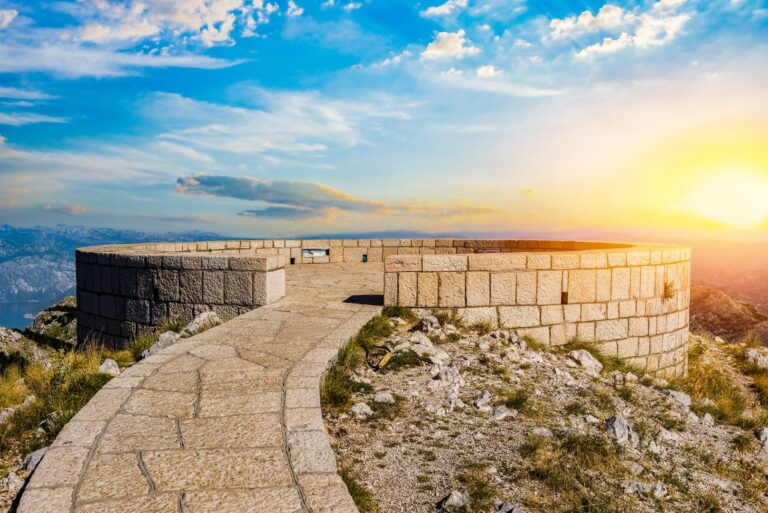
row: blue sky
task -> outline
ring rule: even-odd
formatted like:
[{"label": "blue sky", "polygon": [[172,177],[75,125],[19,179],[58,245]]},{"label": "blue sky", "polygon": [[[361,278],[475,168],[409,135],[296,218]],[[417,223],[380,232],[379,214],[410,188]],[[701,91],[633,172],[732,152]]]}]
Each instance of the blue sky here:
[{"label": "blue sky", "polygon": [[[705,174],[735,169],[767,177],[768,113],[768,6],[758,0],[697,0],[538,2],[518,0],[440,0],[417,3],[386,0],[155,0],[100,0],[19,2],[0,0],[0,222],[23,225],[66,223],[137,228],[149,231],[196,229],[249,236],[383,230],[562,230],[592,227],[646,228],[654,223],[690,223],[695,215],[686,200],[686,184]],[[704,162],[696,156],[722,142],[725,133],[737,140]]]}]

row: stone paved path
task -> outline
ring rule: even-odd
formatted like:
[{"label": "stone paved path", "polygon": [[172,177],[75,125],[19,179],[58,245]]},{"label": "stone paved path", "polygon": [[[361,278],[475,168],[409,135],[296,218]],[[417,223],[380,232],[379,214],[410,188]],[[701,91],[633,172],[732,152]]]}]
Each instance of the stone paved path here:
[{"label": "stone paved path", "polygon": [[381,294],[382,272],[381,265],[330,264],[291,267],[286,279],[287,295],[283,300],[251,312],[151,356],[108,383],[63,429],[30,481],[20,503],[20,513],[202,513],[353,513],[357,511],[336,471],[335,459],[325,433],[320,410],[319,378],[339,346],[381,309],[371,304],[371,295]]}]

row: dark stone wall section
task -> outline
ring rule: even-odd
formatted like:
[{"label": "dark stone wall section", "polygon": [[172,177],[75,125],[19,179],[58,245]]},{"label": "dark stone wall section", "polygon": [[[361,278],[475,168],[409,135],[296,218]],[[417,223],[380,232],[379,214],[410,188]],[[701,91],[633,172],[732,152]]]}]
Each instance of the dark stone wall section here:
[{"label": "dark stone wall section", "polygon": [[[285,258],[278,256],[260,256],[233,254],[171,255],[142,255],[99,252],[95,248],[76,251],[78,340],[81,344],[90,339],[97,339],[102,344],[112,347],[124,347],[140,333],[155,330],[169,319],[177,319],[186,323],[204,311],[213,311],[226,320],[278,299],[284,294],[284,274]],[[277,274],[271,281],[266,278],[271,274]]]}]

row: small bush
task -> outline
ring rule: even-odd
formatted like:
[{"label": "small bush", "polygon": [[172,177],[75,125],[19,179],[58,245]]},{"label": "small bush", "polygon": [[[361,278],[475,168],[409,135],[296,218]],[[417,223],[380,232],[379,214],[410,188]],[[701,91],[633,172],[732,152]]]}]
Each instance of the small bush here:
[{"label": "small bush", "polygon": [[134,361],[138,361],[143,353],[147,350],[157,341],[157,337],[155,335],[147,333],[142,333],[131,342],[128,349]]},{"label": "small bush", "polygon": [[557,348],[557,352],[566,353],[576,350],[586,350],[603,365],[602,374],[609,374],[613,372],[618,371],[625,373],[631,372],[636,375],[642,375],[643,371],[631,365],[624,360],[616,356],[603,354],[595,348],[594,344],[577,339],[573,339],[566,344]]},{"label": "small bush", "polygon": [[360,484],[354,476],[349,468],[343,467],[339,469],[338,473],[345,484],[356,506],[360,513],[377,513],[378,511],[373,495],[370,492],[364,485]]},{"label": "small bush", "polygon": [[675,284],[670,281],[666,281],[664,284],[663,299],[668,301],[673,299],[675,294]]},{"label": "small bush", "polygon": [[501,392],[498,396],[501,403],[508,408],[511,408],[524,413],[530,406],[531,390],[525,387],[521,387],[513,390],[506,390]]},{"label": "small bush", "polygon": [[411,309],[398,306],[385,306],[382,311],[382,315],[388,318],[392,318],[397,317],[402,319],[408,322],[415,322],[417,319],[417,317]]},{"label": "small bush", "polygon": [[490,511],[494,505],[494,502],[498,492],[497,488],[489,479],[486,466],[481,464],[471,463],[466,466],[463,472],[458,475],[457,479],[465,488],[469,498],[469,503],[466,511],[471,512]]},{"label": "small bush", "polygon": [[482,335],[486,335],[494,330],[494,326],[490,322],[486,321],[482,321],[474,324],[469,328],[475,331]]},{"label": "small bush", "polygon": [[164,321],[160,328],[160,332],[172,331],[180,334],[182,330],[186,327],[186,323],[183,322],[180,318],[176,317],[171,317]]}]

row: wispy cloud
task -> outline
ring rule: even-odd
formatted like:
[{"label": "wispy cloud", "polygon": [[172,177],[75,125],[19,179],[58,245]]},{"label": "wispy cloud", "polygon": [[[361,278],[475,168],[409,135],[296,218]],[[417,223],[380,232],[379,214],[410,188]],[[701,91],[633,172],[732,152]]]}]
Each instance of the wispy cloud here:
[{"label": "wispy cloud", "polygon": [[62,205],[44,204],[39,207],[45,211],[68,216],[75,216],[80,214],[85,211],[85,207],[81,205],[76,204],[72,205]]},{"label": "wispy cloud", "polygon": [[40,91],[10,87],[0,87],[0,98],[4,98],[35,101],[38,100],[48,100],[56,98],[56,97]]},{"label": "wispy cloud", "polygon": [[195,100],[171,93],[157,93],[147,100],[143,112],[161,126],[171,128],[160,135],[160,139],[205,152],[212,151],[243,155],[285,154],[307,154],[320,153],[332,146],[352,147],[364,141],[363,124],[368,131],[375,131],[377,120],[408,120],[408,113],[385,97],[376,98],[380,102],[329,99],[315,92],[271,92],[255,87],[242,87],[240,96],[251,103],[261,103],[261,108],[236,107]]},{"label": "wispy cloud", "polygon": [[209,195],[263,203],[263,208],[243,210],[240,215],[262,218],[293,219],[321,218],[340,212],[396,216],[451,217],[474,215],[486,215],[496,212],[492,209],[479,206],[458,204],[449,206],[427,203],[389,203],[361,198],[320,183],[296,181],[264,180],[245,177],[217,176],[198,174],[192,176],[182,177],[177,180],[177,191],[183,194],[200,195]]},{"label": "wispy cloud", "polygon": [[0,41],[0,73],[43,72],[50,73],[66,78],[77,78],[86,76],[97,77],[115,77],[136,74],[143,68],[188,68],[217,69],[238,65],[241,61],[231,61],[207,56],[184,53],[170,55],[145,53],[138,51],[117,51],[111,48],[82,46],[78,44],[54,42],[42,44],[34,43],[6,42]]},{"label": "wispy cloud", "polygon": [[38,114],[25,112],[0,112],[0,124],[14,126],[20,126],[37,123],[66,123],[69,121],[65,118]]}]

